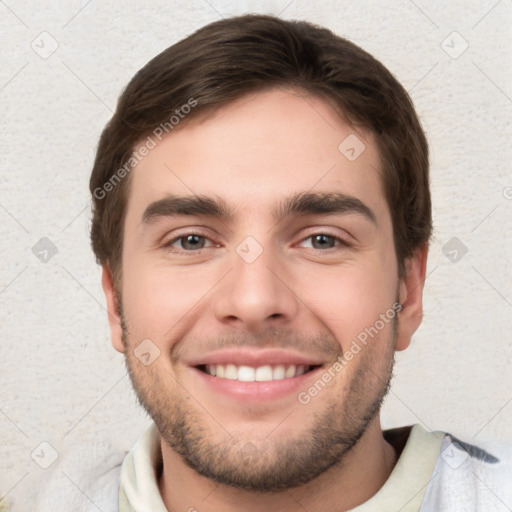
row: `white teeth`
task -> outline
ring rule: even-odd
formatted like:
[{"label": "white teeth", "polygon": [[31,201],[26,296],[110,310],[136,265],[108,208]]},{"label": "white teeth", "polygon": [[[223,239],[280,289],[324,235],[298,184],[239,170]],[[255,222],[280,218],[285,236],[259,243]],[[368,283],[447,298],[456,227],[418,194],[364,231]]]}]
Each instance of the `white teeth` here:
[{"label": "white teeth", "polygon": [[[279,365],[273,368],[272,376],[273,380],[277,380],[284,379],[286,375],[285,368],[283,365]],[[290,369],[293,369],[293,366],[291,366]],[[290,374],[292,373],[290,370]]]},{"label": "white teeth", "polygon": [[226,364],[224,378],[233,380],[237,380],[238,376],[237,368],[236,366],[232,364],[228,364],[227,366]]},{"label": "white teeth", "polygon": [[240,366],[238,369],[238,380],[241,381],[247,382],[251,382],[255,380],[255,369],[251,367],[247,366]]},{"label": "white teeth", "polygon": [[263,366],[256,368],[255,375],[255,379],[253,380],[260,381],[269,381],[273,380],[273,374],[272,367],[269,365],[265,365],[267,366]]},{"label": "white teeth", "polygon": [[238,366],[231,364],[224,365],[220,364],[206,365],[206,371],[209,375],[232,380],[236,380],[246,382],[251,382],[256,381],[261,382],[291,378],[302,375],[312,367],[301,365],[278,365],[274,366],[268,365],[261,366],[256,368],[244,365]]},{"label": "white teeth", "polygon": [[296,370],[295,366],[292,365],[287,368],[285,372],[285,378],[290,378],[295,376],[295,370]]}]

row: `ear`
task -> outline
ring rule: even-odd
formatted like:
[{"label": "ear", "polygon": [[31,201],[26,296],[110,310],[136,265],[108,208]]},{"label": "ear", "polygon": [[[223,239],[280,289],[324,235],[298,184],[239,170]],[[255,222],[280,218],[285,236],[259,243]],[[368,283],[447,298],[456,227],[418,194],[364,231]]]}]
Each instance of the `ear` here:
[{"label": "ear", "polygon": [[409,346],[412,336],[422,322],[423,312],[422,296],[426,273],[426,269],[428,250],[428,245],[426,244],[415,250],[412,257],[406,260],[406,273],[405,277],[401,279],[399,291],[399,301],[402,306],[398,318],[398,336],[396,342],[395,350],[400,351],[405,349]]},{"label": "ear", "polygon": [[124,354],[125,348],[122,337],[121,317],[119,311],[119,303],[117,294],[115,290],[111,271],[107,262],[102,267],[102,286],[106,298],[111,336],[111,341],[114,348]]}]

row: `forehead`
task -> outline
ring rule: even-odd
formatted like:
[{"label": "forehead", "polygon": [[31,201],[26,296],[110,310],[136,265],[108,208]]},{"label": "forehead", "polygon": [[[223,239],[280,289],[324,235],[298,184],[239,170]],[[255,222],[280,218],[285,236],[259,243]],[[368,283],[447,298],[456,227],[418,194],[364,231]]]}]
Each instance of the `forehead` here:
[{"label": "forehead", "polygon": [[220,198],[236,212],[247,219],[253,216],[271,216],[280,198],[307,192],[324,193],[339,192],[371,205],[377,216],[387,215],[387,210],[381,186],[379,156],[372,134],[363,130],[356,130],[341,119],[337,112],[322,98],[284,89],[276,89],[245,96],[221,108],[212,115],[194,118],[159,141],[137,165],[131,173],[127,216],[137,216],[140,221],[147,205],[170,194],[184,196],[199,195]]}]

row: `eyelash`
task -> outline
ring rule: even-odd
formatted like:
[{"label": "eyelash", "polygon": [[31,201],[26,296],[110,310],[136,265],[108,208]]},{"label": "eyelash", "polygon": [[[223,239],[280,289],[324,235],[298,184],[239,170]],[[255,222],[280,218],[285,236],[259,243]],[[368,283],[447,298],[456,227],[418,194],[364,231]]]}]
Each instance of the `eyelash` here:
[{"label": "eyelash", "polygon": [[[324,249],[319,249],[311,248],[314,250],[325,253],[340,247],[348,248],[352,246],[345,239],[328,232],[323,232],[314,233],[302,239],[301,243],[309,239],[311,239],[317,236],[326,236],[332,238],[336,241],[339,242],[337,246]],[[175,243],[190,236],[197,236],[211,241],[207,235],[200,232],[196,231],[182,234],[163,244],[162,248],[170,250]],[[194,255],[199,254],[204,249],[209,248],[207,247],[194,250],[186,250],[170,251],[177,254]]]}]

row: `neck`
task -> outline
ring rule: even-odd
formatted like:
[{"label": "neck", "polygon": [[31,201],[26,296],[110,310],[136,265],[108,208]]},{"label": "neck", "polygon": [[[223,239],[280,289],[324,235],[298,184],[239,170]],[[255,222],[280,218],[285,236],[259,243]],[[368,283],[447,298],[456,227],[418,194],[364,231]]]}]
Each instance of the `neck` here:
[{"label": "neck", "polygon": [[215,482],[197,473],[185,464],[180,457],[161,439],[163,470],[159,480],[159,488],[166,507],[170,512],[180,510],[220,512],[233,512],[241,510],[248,512],[266,512],[277,509],[283,512],[296,511],[298,505],[307,510],[315,510],[321,512],[340,512],[349,510],[363,503],[375,495],[389,477],[397,458],[395,451],[391,445],[384,440],[378,415],[354,447],[345,455],[342,462],[306,484],[285,491],[268,493],[257,493],[235,489]]}]

